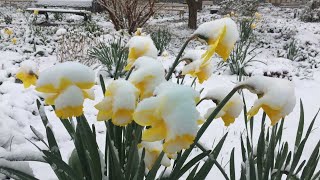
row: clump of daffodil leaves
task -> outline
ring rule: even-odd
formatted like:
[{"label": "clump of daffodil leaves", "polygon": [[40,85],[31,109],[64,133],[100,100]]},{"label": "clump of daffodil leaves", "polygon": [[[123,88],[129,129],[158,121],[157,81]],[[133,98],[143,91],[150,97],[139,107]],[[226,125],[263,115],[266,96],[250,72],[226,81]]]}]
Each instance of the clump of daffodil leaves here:
[{"label": "clump of daffodil leaves", "polygon": [[[26,88],[33,85],[45,100],[42,104],[39,100],[38,105],[41,117],[46,128],[49,150],[42,150],[45,161],[51,165],[59,179],[90,179],[94,180],[107,179],[153,179],[160,178],[178,179],[182,177],[192,179],[204,179],[214,164],[217,166],[225,178],[229,179],[221,165],[215,160],[219,153],[224,142],[226,135],[220,140],[213,151],[209,150],[202,146],[199,140],[212,121],[221,118],[226,126],[232,125],[242,112],[245,105],[239,91],[245,88],[258,96],[252,107],[246,114],[246,119],[251,120],[262,109],[269,118],[273,126],[292,112],[296,101],[293,83],[286,80],[260,76],[252,77],[238,84],[229,92],[223,86],[208,90],[206,95],[201,98],[200,93],[189,85],[176,84],[172,79],[172,74],[179,63],[184,62],[182,74],[196,77],[199,83],[203,83],[211,77],[213,73],[212,57],[216,54],[224,60],[228,58],[239,36],[236,23],[228,17],[201,24],[183,46],[183,47],[167,73],[162,64],[157,58],[158,52],[150,36],[140,32],[135,34],[129,41],[125,49],[129,51],[127,65],[124,69],[128,71],[126,78],[122,79],[115,78],[106,85],[103,77],[99,77],[104,97],[94,106],[98,111],[96,118],[97,123],[105,122],[106,127],[104,148],[99,146],[96,137],[95,124],[90,127],[84,115],[83,106],[85,99],[94,100],[93,88],[96,84],[94,71],[90,68],[76,62],[68,62],[57,64],[39,73],[34,63],[21,64],[21,68],[17,73],[16,77],[21,80]],[[63,162],[59,149],[51,149],[58,146],[48,120],[43,109],[43,105],[51,105],[70,135],[75,147],[67,163]],[[180,59],[188,43],[196,38],[206,43],[208,49],[202,54],[197,54],[188,60]],[[216,106],[208,109],[206,114],[202,117],[196,106],[204,100],[212,100]],[[187,160],[192,150],[198,146],[203,152],[191,160]],[[209,157],[197,173],[199,162],[208,155]]]}]

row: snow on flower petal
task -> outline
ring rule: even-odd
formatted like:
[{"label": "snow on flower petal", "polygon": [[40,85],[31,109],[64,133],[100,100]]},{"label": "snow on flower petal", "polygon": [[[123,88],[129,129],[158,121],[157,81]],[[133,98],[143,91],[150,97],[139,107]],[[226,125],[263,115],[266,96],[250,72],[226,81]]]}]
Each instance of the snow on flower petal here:
[{"label": "snow on flower petal", "polygon": [[158,51],[151,38],[149,37],[151,36],[133,36],[129,41],[126,46],[127,47],[129,48],[129,52],[128,56],[127,65],[125,68],[125,70],[130,70],[134,62],[140,57],[145,56],[153,58],[157,58]]},{"label": "snow on flower petal", "polygon": [[134,62],[135,69],[130,76],[129,81],[133,84],[139,89],[141,94],[140,97],[142,99],[152,96],[154,91],[156,87],[164,81],[165,81],[165,72],[163,67],[161,63],[152,58],[148,57],[139,57],[135,63]]},{"label": "snow on flower petal", "polygon": [[[235,93],[227,103],[217,115],[215,118],[219,118],[221,117],[224,122],[225,126],[228,126],[235,121],[235,120],[240,114],[243,108],[243,103],[241,98],[239,94]],[[213,101],[217,104],[219,104],[228,94],[231,90],[227,90],[229,89],[225,87],[217,87],[208,91],[204,98],[209,99]],[[209,108],[204,118],[208,118],[215,108]]]},{"label": "snow on flower petal", "polygon": [[[196,59],[193,58],[197,58],[202,56],[198,53],[200,52],[195,52],[195,55],[188,54],[187,57],[185,54],[185,59],[182,60],[190,61],[192,62],[188,64],[184,66],[184,67],[182,70],[182,74],[184,75],[189,74],[194,77],[197,77],[199,81],[199,83],[203,83],[206,80],[212,75],[214,66],[213,65],[211,61],[205,61],[202,58]],[[196,55],[197,54],[199,55]]]},{"label": "snow on flower petal", "polygon": [[141,125],[149,125],[152,127],[143,131],[142,140],[147,141],[156,141],[164,139],[165,141],[164,146],[164,151],[168,154],[174,154],[180,150],[188,148],[195,138],[198,128],[199,113],[196,108],[196,103],[199,98],[199,93],[198,93],[190,87],[179,85],[169,82],[165,82],[157,87],[154,93],[156,97],[147,98],[140,102],[134,114],[134,121]]},{"label": "snow on flower petal", "polygon": [[295,90],[293,83],[287,80],[262,76],[254,76],[238,84],[237,86],[242,86],[252,92],[258,95],[258,99],[254,103],[253,107],[248,111],[249,118],[257,114],[260,108],[262,108],[271,120],[271,125],[275,125],[281,118],[283,118],[292,112],[296,103]]},{"label": "snow on flower petal", "polygon": [[38,67],[36,63],[30,60],[25,60],[27,61],[23,61],[20,66],[21,66],[16,75],[16,78],[21,80],[23,82],[24,88],[27,88],[31,86],[31,85],[35,85],[37,80],[38,74]]},{"label": "snow on flower petal", "polygon": [[128,124],[132,121],[132,115],[136,106],[136,102],[138,97],[139,90],[135,86],[129,82],[124,80],[116,80],[109,84],[106,91],[104,99],[94,107],[99,110],[97,118],[98,121],[104,121],[112,119],[113,124],[120,126],[124,126]]},{"label": "snow on flower petal", "polygon": [[83,112],[83,103],[85,98],[93,99],[93,92],[89,89],[94,85],[95,75],[93,70],[86,66],[76,62],[67,62],[59,64],[47,69],[39,74],[39,78],[36,84],[36,90],[44,94],[46,104],[52,105],[56,105],[56,113],[58,117],[65,119],[74,116],[80,116]]},{"label": "snow on flower petal", "polygon": [[[144,161],[146,166],[150,171],[163,149],[161,141],[150,142],[142,141],[138,146],[140,155],[141,157],[142,149],[145,148],[145,154]],[[161,162],[162,165],[168,167],[171,165],[170,160],[166,154],[165,154],[162,159]]]},{"label": "snow on flower petal", "polygon": [[207,52],[204,57],[206,61],[207,60],[211,58],[215,52],[218,54],[225,60],[228,58],[233,48],[235,43],[239,37],[239,32],[238,32],[236,23],[235,23],[231,18],[228,17],[224,18],[208,22],[201,24],[198,28],[194,33],[196,35],[200,38],[205,40],[208,44],[209,46]]},{"label": "snow on flower petal", "polygon": [[55,103],[55,112],[58,117],[64,119],[70,118],[74,116],[76,117],[82,115],[83,113],[83,106],[84,98],[82,90],[78,87],[74,85],[72,85],[67,88],[60,94],[58,96],[55,100],[54,105]]},{"label": "snow on flower petal", "polygon": [[57,93],[69,86],[70,84],[74,84],[77,86],[81,89],[89,89],[94,85],[95,81],[95,75],[94,71],[90,68],[82,64],[75,62],[67,62],[59,64],[45,70],[39,74],[39,78],[36,85],[36,90],[40,92],[47,93]]}]

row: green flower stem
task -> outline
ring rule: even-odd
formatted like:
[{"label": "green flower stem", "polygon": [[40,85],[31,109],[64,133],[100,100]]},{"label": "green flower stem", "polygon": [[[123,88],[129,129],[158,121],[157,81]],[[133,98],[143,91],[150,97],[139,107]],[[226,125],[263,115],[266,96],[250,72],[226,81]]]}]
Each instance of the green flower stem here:
[{"label": "green flower stem", "polygon": [[132,66],[130,70],[129,70],[127,75],[125,79],[126,80],[128,80],[130,76],[134,69],[134,66]]},{"label": "green flower stem", "polygon": [[204,98],[200,99],[200,101],[195,105],[197,106],[202,102],[205,100],[208,100],[205,98]]},{"label": "green flower stem", "polygon": [[191,85],[191,88],[194,84],[195,85],[197,77],[195,77]]},{"label": "green flower stem", "polygon": [[172,65],[172,67],[170,68],[168,73],[166,77],[166,80],[169,80],[170,79],[172,75],[174,70],[179,63],[180,62],[179,60],[182,54],[189,43],[189,42],[197,37],[198,36],[194,35],[190,37],[183,45],[180,51]]}]

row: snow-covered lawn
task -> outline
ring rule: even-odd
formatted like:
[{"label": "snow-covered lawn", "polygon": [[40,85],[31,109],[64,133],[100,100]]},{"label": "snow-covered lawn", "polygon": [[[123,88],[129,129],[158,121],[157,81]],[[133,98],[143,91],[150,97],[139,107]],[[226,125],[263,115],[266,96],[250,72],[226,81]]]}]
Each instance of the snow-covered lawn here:
[{"label": "snow-covered lawn", "polygon": [[[259,45],[257,59],[266,64],[256,63],[247,70],[253,74],[266,74],[271,76],[271,72],[278,72],[282,73],[286,71],[289,75],[284,78],[292,79],[295,85],[297,100],[294,111],[286,118],[284,129],[284,139],[293,145],[299,118],[299,100],[303,101],[305,113],[305,123],[308,125],[320,107],[320,70],[318,69],[320,61],[320,23],[304,23],[297,19],[293,19],[292,10],[272,10],[268,8],[260,8],[263,18],[258,24],[256,32]],[[35,136],[29,127],[32,126],[43,134],[46,133],[37,110],[36,101],[39,97],[33,87],[26,89],[16,80],[15,75],[19,68],[22,61],[27,60],[33,60],[38,64],[40,71],[57,63],[57,57],[54,50],[56,44],[55,40],[57,27],[52,27],[51,33],[47,28],[41,29],[47,37],[48,43],[37,43],[37,49],[34,53],[30,38],[26,34],[28,30],[22,14],[18,13],[14,15],[13,25],[8,26],[15,31],[18,41],[15,46],[9,40],[0,44],[0,159],[3,154],[32,154],[37,153],[37,149],[25,139],[29,139],[42,148],[42,143],[36,140]],[[228,169],[229,156],[232,148],[236,147],[235,162],[241,162],[240,135],[246,130],[242,114],[233,125],[226,127],[221,119],[214,120],[200,141],[209,148],[228,131],[229,134],[217,161]],[[174,37],[168,51],[170,56],[158,58],[166,68],[170,65],[182,44],[193,31],[187,29],[185,21],[181,22],[178,16],[165,17],[161,18],[155,18],[150,21],[146,29],[153,29],[153,25],[166,26],[171,29]],[[67,160],[74,147],[70,137],[51,107],[47,107],[46,112],[55,134],[64,159]],[[85,100],[84,111],[89,123],[95,123],[98,142],[103,150],[105,141],[105,123],[96,121],[97,110],[93,106],[104,98],[99,84],[94,85],[95,101]],[[230,87],[229,91],[237,81],[235,75],[230,75],[226,68],[216,69],[215,74],[208,80],[202,84],[197,84],[197,90],[204,88],[203,96],[211,88],[223,85]],[[283,46],[292,40],[286,36],[294,37],[302,48],[301,51],[309,56],[305,59],[293,61],[278,56],[285,53]],[[55,175],[49,166],[38,162],[30,162],[30,166],[34,172],[35,176],[40,179],[56,179]],[[320,128],[320,120],[317,120],[306,147],[314,147],[319,140]],[[110,32],[110,24],[103,19],[103,15],[94,15],[93,19],[104,29],[104,33]],[[216,15],[210,15],[205,8],[199,15],[199,22],[211,20]],[[213,107],[213,102],[205,101],[199,105],[198,109],[203,116],[209,107]],[[224,179],[217,168],[213,168],[208,179]],[[245,91],[245,97],[250,108],[257,96]],[[255,134],[254,138],[258,138],[258,130],[260,126],[260,118],[262,113],[261,111],[255,120]],[[305,148],[302,160],[309,156],[313,149]],[[185,84],[191,84],[193,78],[187,76]],[[44,51],[44,56],[36,55],[39,50]],[[191,44],[188,49],[192,49],[197,44]],[[11,9],[5,12],[12,13],[16,9]],[[61,26],[69,27],[65,21]],[[37,41],[37,37],[31,41]],[[106,79],[107,83],[112,80]],[[193,155],[199,152],[194,151]],[[236,169],[239,171],[240,166]],[[75,28],[79,27],[71,25]]]}]

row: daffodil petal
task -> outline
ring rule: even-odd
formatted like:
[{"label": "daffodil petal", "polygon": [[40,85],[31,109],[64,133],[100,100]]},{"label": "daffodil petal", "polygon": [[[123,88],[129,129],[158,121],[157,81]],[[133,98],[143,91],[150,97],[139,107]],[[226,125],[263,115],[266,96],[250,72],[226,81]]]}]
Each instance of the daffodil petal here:
[{"label": "daffodil petal", "polygon": [[124,126],[132,122],[132,118],[133,110],[124,109],[120,109],[116,111],[112,116],[112,120],[113,124],[114,124],[118,126]]},{"label": "daffodil petal", "polygon": [[155,126],[152,126],[152,127],[143,131],[142,136],[142,140],[145,141],[158,141],[166,138],[167,133],[167,129],[164,123],[162,122],[163,123],[159,123]]},{"label": "daffodil petal", "polygon": [[186,149],[190,147],[190,146],[193,142],[195,137],[191,135],[185,134],[186,135],[178,136],[174,139],[172,139],[168,141],[165,142],[163,146],[164,150],[164,152],[171,154],[175,154],[173,153],[180,151],[182,149]]}]

